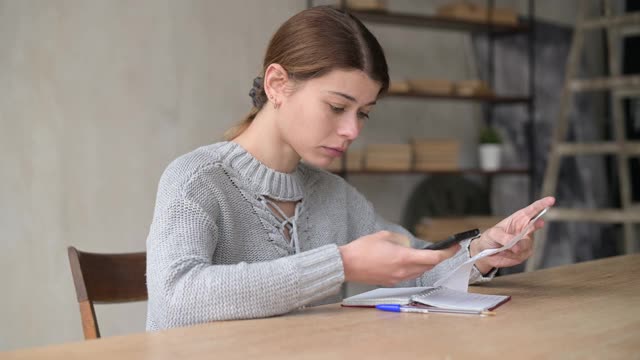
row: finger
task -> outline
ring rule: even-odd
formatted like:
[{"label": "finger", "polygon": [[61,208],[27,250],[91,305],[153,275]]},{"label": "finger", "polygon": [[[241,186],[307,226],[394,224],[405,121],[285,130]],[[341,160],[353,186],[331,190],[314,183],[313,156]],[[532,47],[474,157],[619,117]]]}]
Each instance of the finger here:
[{"label": "finger", "polygon": [[531,235],[536,231],[544,227],[545,223],[543,219],[538,219],[531,228],[527,231],[526,235],[528,236]]},{"label": "finger", "polygon": [[408,274],[407,278],[415,278],[419,276],[420,276],[427,271],[431,270],[434,266],[435,265],[420,265],[418,266],[411,266],[407,268],[408,270]]},{"label": "finger", "polygon": [[441,255],[442,260],[449,258],[455,255],[461,249],[461,245],[459,244],[454,244],[454,245],[446,249],[441,250],[437,250]]},{"label": "finger", "polygon": [[513,237],[514,235],[510,234],[500,227],[494,227],[484,240],[486,245],[491,248],[498,248],[503,246],[509,242]]},{"label": "finger", "polygon": [[528,218],[532,218],[545,208],[553,206],[555,202],[555,198],[550,196],[538,200],[521,210]]},{"label": "finger", "polygon": [[518,252],[519,257],[519,261],[522,262],[528,259],[533,253],[533,248],[528,248],[519,253]]},{"label": "finger", "polygon": [[391,233],[391,236],[387,239],[390,241],[394,243],[405,247],[409,247],[411,246],[411,242],[409,238],[399,233]]},{"label": "finger", "polygon": [[435,265],[451,257],[457,253],[460,248],[460,244],[456,244],[446,249],[440,250],[432,250],[410,249],[406,249],[410,251],[407,254],[407,260],[409,263],[423,265]]},{"label": "finger", "polygon": [[519,241],[519,242],[509,249],[511,251],[516,254],[521,254],[519,253],[525,252],[532,247],[532,244],[533,240],[531,237],[527,236],[523,238]]},{"label": "finger", "polygon": [[520,257],[520,255],[515,253],[510,249],[505,251],[504,251],[494,255],[496,258],[509,259],[507,260],[519,261]]},{"label": "finger", "polygon": [[492,236],[488,236],[482,241],[485,241],[485,244],[487,248],[499,248],[503,246],[503,244],[497,240]]},{"label": "finger", "polygon": [[532,247],[527,247],[529,248],[524,248],[520,251],[516,253],[513,254],[516,255],[512,258],[515,260],[517,260],[517,263],[519,263],[525,260],[531,255],[533,251]]},{"label": "finger", "polygon": [[532,254],[532,250],[525,250],[518,253],[515,253],[509,250],[502,253],[495,255],[500,255],[504,254],[505,255],[495,261],[504,264],[500,267],[512,266],[516,265],[526,260]]},{"label": "finger", "polygon": [[534,224],[534,231],[539,229],[543,227],[544,227],[545,223],[546,222],[542,219],[538,219]]}]

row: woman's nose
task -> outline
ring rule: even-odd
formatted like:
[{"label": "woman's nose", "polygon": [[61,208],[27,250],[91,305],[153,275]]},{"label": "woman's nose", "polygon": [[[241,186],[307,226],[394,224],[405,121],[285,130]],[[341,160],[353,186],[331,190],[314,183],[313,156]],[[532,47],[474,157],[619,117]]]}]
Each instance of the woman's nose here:
[{"label": "woman's nose", "polygon": [[361,127],[359,119],[357,119],[357,116],[350,116],[341,121],[338,130],[338,135],[347,138],[348,140],[352,140],[356,139],[359,134]]}]

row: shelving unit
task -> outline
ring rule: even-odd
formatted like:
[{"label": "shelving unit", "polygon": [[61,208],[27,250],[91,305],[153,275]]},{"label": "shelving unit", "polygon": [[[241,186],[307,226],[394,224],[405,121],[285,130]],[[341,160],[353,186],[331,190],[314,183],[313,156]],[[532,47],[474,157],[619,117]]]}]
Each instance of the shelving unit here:
[{"label": "shelving unit", "polygon": [[[375,11],[347,10],[365,23],[410,27],[417,27],[442,31],[458,31],[472,33],[487,33],[489,47],[488,56],[487,81],[489,87],[494,88],[493,79],[495,71],[494,56],[494,41],[506,36],[527,33],[528,46],[529,94],[525,95],[516,95],[510,94],[470,96],[433,94],[421,92],[390,92],[385,97],[390,101],[394,98],[412,98],[418,100],[428,100],[432,101],[445,100],[475,102],[484,105],[485,124],[491,124],[494,106],[527,106],[528,119],[525,131],[527,138],[528,146],[529,167],[521,169],[500,169],[496,171],[486,171],[479,169],[463,169],[448,171],[419,171],[415,170],[401,171],[375,171],[369,170],[347,171],[343,160],[343,170],[336,172],[344,177],[348,175],[384,175],[413,174],[467,174],[488,176],[490,181],[492,176],[515,175],[528,175],[530,179],[529,200],[533,200],[535,189],[534,179],[535,169],[535,155],[534,108],[534,58],[533,54],[534,32],[534,8],[532,0],[527,0],[528,15],[525,21],[514,25],[484,22],[450,19],[432,15],[418,15],[386,11]],[[494,8],[494,0],[486,0],[486,5],[489,10]],[[346,9],[346,3],[344,0],[339,2],[341,8]],[[307,0],[308,7],[313,7],[313,0]]]},{"label": "shelving unit", "polygon": [[422,92],[416,92],[411,91],[407,92],[389,92],[385,97],[402,97],[441,100],[449,100],[472,101],[485,103],[489,103],[494,105],[521,104],[525,104],[529,102],[530,98],[526,96],[511,96],[481,95],[471,96],[451,95],[433,94]]},{"label": "shelving unit", "polygon": [[[475,32],[486,32],[488,28],[487,24],[480,22],[448,19],[431,15],[418,15],[388,12],[389,11],[372,11],[350,10],[349,12],[362,21],[366,22],[390,25],[408,26],[428,28],[452,31]],[[527,32],[530,26],[521,24],[516,25],[492,24],[490,31],[494,34],[502,35]],[[341,7],[345,8],[344,3]]]}]

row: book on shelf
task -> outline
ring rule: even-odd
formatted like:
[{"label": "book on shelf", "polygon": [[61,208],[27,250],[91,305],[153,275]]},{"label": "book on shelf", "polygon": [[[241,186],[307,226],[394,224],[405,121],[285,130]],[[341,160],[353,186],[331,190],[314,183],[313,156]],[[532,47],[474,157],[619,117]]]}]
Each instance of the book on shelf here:
[{"label": "book on shelf", "polygon": [[455,81],[440,79],[409,79],[403,81],[395,80],[390,83],[389,89],[389,93],[394,94],[406,94],[410,93],[426,95],[441,96],[451,96],[472,97],[476,96],[480,97],[495,96],[494,91],[489,87],[487,83],[481,80],[474,79]]},{"label": "book on shelf", "polygon": [[456,82],[454,91],[456,95],[465,96],[495,96],[494,92],[488,85],[488,84],[481,80],[464,80]]},{"label": "book on shelf", "polygon": [[410,144],[371,144],[366,147],[365,165],[365,169],[369,170],[386,171],[407,171],[412,169],[412,152]]},{"label": "book on shelf", "polygon": [[490,11],[488,7],[468,2],[469,1],[457,1],[440,6],[435,12],[438,17],[456,20],[479,22],[480,23],[490,23],[504,25],[518,25],[518,19],[517,14],[514,10],[507,8],[495,7]]},{"label": "book on shelf", "polygon": [[[378,11],[382,12],[387,11],[387,0],[346,0],[346,4],[347,8],[354,10],[361,11]],[[340,6],[342,2],[338,0],[338,6]]]},{"label": "book on shelf", "polygon": [[403,81],[394,80],[390,82],[388,92],[397,94],[404,93],[409,93],[411,89],[409,85],[408,81],[405,80]]},{"label": "book on shelf", "polygon": [[458,140],[452,139],[413,139],[411,142],[414,154],[414,169],[420,171],[442,171],[455,170],[459,169],[460,144]]},{"label": "book on shelf", "polygon": [[407,80],[410,90],[419,93],[439,95],[452,95],[454,92],[454,84],[451,80],[441,79],[410,79]]}]

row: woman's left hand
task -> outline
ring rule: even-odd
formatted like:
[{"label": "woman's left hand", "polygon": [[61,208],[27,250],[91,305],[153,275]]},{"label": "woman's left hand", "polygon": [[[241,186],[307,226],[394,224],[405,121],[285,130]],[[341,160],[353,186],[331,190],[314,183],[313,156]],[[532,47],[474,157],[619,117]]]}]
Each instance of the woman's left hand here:
[{"label": "woman's left hand", "polygon": [[[514,213],[483,233],[481,237],[471,242],[470,249],[470,255],[474,256],[478,253],[486,249],[502,247],[522,231],[533,217],[546,207],[552,206],[555,202],[555,198],[551,197],[545,197]],[[544,220],[538,219],[534,225],[533,229],[523,237],[520,241],[508,250],[483,258],[477,261],[475,265],[481,273],[486,274],[493,268],[510,267],[521,263],[531,256],[533,249],[533,241],[532,232],[544,226]]]}]

